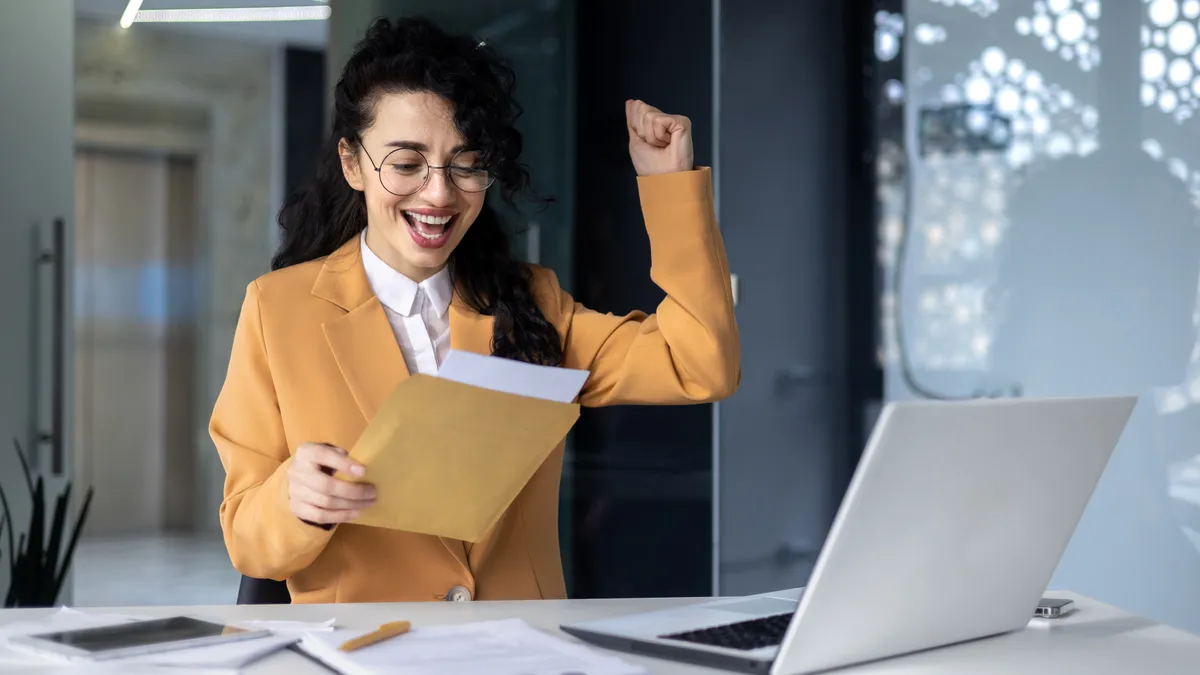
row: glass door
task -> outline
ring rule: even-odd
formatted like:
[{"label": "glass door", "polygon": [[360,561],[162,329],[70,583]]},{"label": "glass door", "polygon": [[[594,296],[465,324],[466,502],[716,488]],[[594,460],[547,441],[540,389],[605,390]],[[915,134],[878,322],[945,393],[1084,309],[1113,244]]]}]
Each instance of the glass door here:
[{"label": "glass door", "polygon": [[[0,334],[0,481],[6,496],[8,515],[0,542],[0,596],[18,604],[48,606],[72,601],[67,591],[55,597],[32,597],[28,592],[8,596],[10,564],[23,538],[29,539],[33,498],[13,444],[20,444],[31,473],[46,479],[44,503],[50,522],[57,497],[71,474],[70,445],[71,337],[69,326],[71,295],[71,243],[73,236],[74,65],[73,60],[74,14],[71,2],[6,3],[0,27],[0,99],[0,139],[10,166],[0,174],[0,281],[6,292],[0,295],[0,310],[7,322]],[[66,523],[73,525],[84,488],[77,485]],[[39,572],[38,579],[26,578],[16,586],[28,591],[48,574]]]}]

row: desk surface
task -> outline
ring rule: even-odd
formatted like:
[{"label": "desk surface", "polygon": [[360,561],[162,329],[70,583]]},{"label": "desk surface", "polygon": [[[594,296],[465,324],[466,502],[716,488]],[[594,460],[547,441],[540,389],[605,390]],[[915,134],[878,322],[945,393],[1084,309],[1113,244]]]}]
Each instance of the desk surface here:
[{"label": "desk surface", "polygon": [[[1025,631],[838,671],[839,675],[960,675],[967,672],[975,675],[1032,673],[1106,675],[1151,672],[1161,675],[1195,674],[1200,663],[1200,637],[1129,614],[1103,604],[1069,593],[1053,594],[1076,598],[1079,609],[1073,616],[1054,621],[1033,621]],[[539,628],[556,631],[559,624],[669,607],[696,601],[686,599],[609,600],[335,605],[174,607],[125,608],[101,610],[153,616],[180,614],[223,619],[321,621],[335,618],[340,626],[370,629],[388,620],[407,619],[419,625],[454,623],[518,617]],[[244,671],[248,675],[328,675],[327,670],[297,654],[286,652],[267,658]],[[625,655],[626,660],[645,664],[654,675],[696,675],[716,673],[720,671]],[[0,623],[34,618],[48,610],[0,610]],[[0,675],[18,672],[0,666]],[[27,665],[19,670],[29,674]]]}]

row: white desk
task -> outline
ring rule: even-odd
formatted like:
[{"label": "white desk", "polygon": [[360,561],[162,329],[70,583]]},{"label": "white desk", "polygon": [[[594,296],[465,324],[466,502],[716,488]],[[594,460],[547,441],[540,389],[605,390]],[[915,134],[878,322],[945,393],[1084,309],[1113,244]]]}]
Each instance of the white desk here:
[{"label": "white desk", "polygon": [[[1200,671],[1200,637],[1146,620],[1076,595],[1060,594],[1075,598],[1079,609],[1073,616],[1052,622],[1037,621],[1018,633],[837,671],[838,675],[972,675],[1044,673],[1051,675],[1122,675],[1145,672],[1160,675],[1194,675]],[[176,607],[122,608],[115,611],[155,616],[182,614],[229,619],[323,621],[334,617],[343,627],[372,628],[388,620],[407,619],[421,625],[519,617],[542,629],[555,630],[560,623],[611,616],[693,602],[681,599],[662,600],[593,600],[493,603],[422,603],[418,604]],[[328,671],[297,654],[284,652],[263,660],[245,671],[246,675],[327,675]],[[696,675],[723,672],[625,655],[628,660],[645,663],[655,675]],[[0,623],[33,618],[47,610],[0,610]],[[0,665],[0,675],[18,672]],[[19,672],[33,675],[26,665]]]}]

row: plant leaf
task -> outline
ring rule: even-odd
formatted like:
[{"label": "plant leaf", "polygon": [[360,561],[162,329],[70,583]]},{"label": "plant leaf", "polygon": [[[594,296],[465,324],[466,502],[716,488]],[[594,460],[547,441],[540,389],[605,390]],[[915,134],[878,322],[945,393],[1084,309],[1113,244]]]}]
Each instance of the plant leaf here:
[{"label": "plant leaf", "polygon": [[[4,599],[4,607],[49,607],[55,604],[64,584],[94,496],[94,489],[88,488],[84,503],[77,517],[66,548],[62,549],[73,485],[68,482],[62,494],[57,496],[53,514],[49,514],[46,499],[47,489],[44,477],[38,476],[35,481],[19,441],[14,439],[13,444],[19,459],[32,502],[28,530],[21,534],[12,524],[12,512],[2,485],[0,485],[0,529],[7,537],[9,557],[10,584]],[[14,546],[13,537],[19,535],[18,544]],[[47,519],[51,528],[47,534]]]},{"label": "plant leaf", "polygon": [[22,535],[22,552],[18,569],[20,585],[16,595],[17,606],[24,607],[40,606],[40,600],[49,586],[46,580],[44,564],[45,520],[44,479],[39,477],[33,492],[33,500],[29,526],[26,533]]},{"label": "plant leaf", "polygon": [[[0,519],[0,531],[3,531],[5,528],[5,522],[7,522],[3,519]],[[2,546],[0,546],[0,558],[4,557],[3,556],[3,550],[4,550]]]},{"label": "plant leaf", "polygon": [[5,607],[15,607],[20,606],[19,590],[25,587],[24,580],[27,576],[27,561],[24,553],[25,547],[25,534],[20,534],[18,547],[14,555],[15,560],[13,572],[10,581],[10,586],[5,603]]},{"label": "plant leaf", "polygon": [[17,438],[13,437],[13,444],[21,465],[26,484],[29,491],[32,497],[34,487],[30,470],[25,456]]},{"label": "plant leaf", "polygon": [[14,530],[11,520],[11,513],[5,493],[3,489],[2,482],[0,482],[0,505],[4,510],[3,517],[7,527],[7,531],[8,549],[10,553],[10,580],[14,578],[15,574],[15,569],[18,552],[14,544]]},{"label": "plant leaf", "polygon": [[89,487],[81,510],[77,518],[69,544],[62,557],[61,567],[55,579],[54,598],[57,599],[67,575],[71,561],[90,507],[94,492],[93,488]]},{"label": "plant leaf", "polygon": [[43,602],[47,607],[55,604],[58,562],[65,526],[65,520],[71,492],[71,483],[68,482],[62,494],[58,496],[51,526],[49,540],[47,545],[42,577],[43,583]]},{"label": "plant leaf", "polygon": [[45,553],[45,535],[46,519],[45,488],[43,478],[39,477],[33,492],[33,501],[29,528],[27,533],[28,539],[28,552],[37,567],[41,568]]}]

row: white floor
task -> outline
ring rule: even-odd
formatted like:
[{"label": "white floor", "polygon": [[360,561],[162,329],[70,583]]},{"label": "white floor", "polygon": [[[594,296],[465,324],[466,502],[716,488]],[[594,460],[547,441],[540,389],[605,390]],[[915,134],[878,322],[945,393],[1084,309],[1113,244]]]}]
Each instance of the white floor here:
[{"label": "white floor", "polygon": [[73,597],[68,604],[79,607],[98,607],[164,605],[214,605],[235,604],[240,576],[232,567],[220,535],[164,535],[80,540],[72,566],[74,573]]}]

